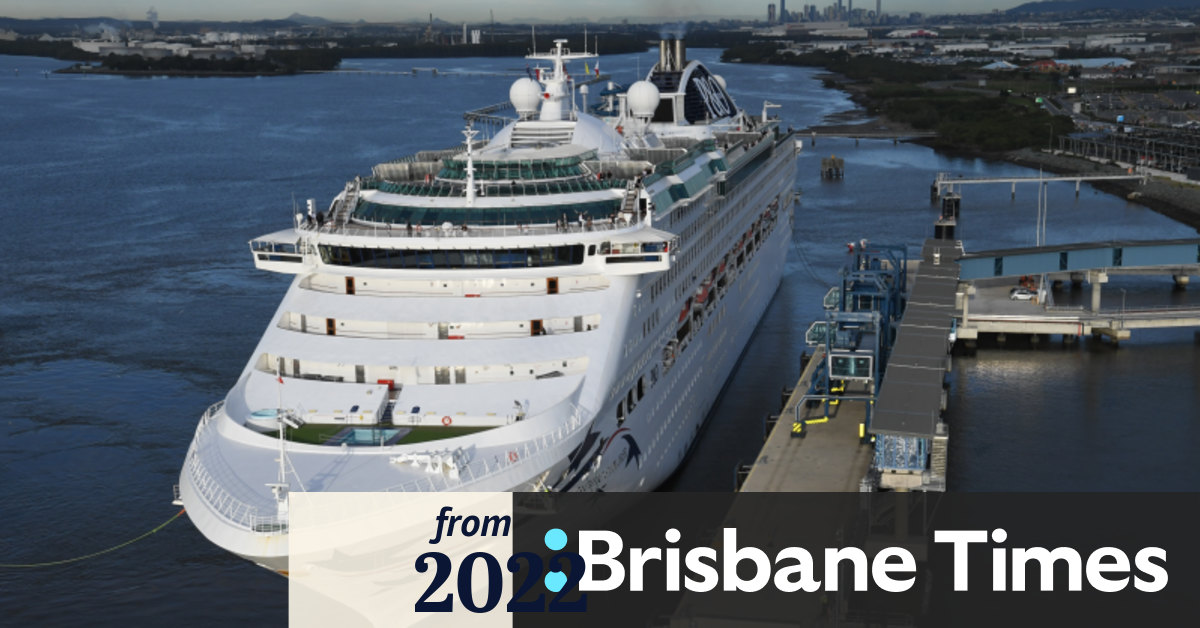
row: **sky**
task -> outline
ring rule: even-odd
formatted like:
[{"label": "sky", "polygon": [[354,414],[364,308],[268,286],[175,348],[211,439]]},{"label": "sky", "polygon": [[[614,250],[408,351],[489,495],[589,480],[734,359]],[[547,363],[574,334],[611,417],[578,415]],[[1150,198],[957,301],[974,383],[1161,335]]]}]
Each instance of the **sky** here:
[{"label": "sky", "polygon": [[[538,18],[551,21],[573,18],[598,20],[632,16],[686,21],[691,16],[765,17],[768,0],[432,0],[205,0],[0,0],[0,16],[21,18],[105,16],[122,19],[145,19],[146,10],[154,5],[161,20],[207,19],[230,20],[281,19],[295,12],[340,21],[363,19],[372,22],[403,21],[428,18],[430,10],[438,18],[453,22],[487,22],[489,10],[494,10],[497,22],[512,21],[518,18]],[[907,13],[913,11],[929,13],[975,13],[1008,8],[1021,4],[1025,0],[881,0],[884,13]],[[837,0],[792,0],[796,10],[806,3],[824,6]],[[859,0],[859,6],[874,10],[875,0]]]}]

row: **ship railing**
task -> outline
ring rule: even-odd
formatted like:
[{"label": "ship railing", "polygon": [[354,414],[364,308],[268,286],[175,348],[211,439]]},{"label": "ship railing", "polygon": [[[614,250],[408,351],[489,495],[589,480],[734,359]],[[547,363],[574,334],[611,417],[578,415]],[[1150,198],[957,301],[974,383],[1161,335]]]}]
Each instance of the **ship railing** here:
[{"label": "ship railing", "polygon": [[[496,226],[469,226],[464,230],[461,225],[414,228],[410,233],[406,225],[399,225],[391,223],[379,224],[362,223],[355,221],[331,229],[328,224],[319,231],[344,235],[356,235],[376,237],[395,237],[449,239],[496,237],[537,236],[570,233],[615,232],[638,227],[642,224],[636,213],[626,216],[606,217],[589,221],[585,219],[582,224],[577,220],[570,221],[567,225],[561,227],[551,224]],[[314,227],[304,227],[303,230],[318,230]]]},{"label": "ship railing", "polygon": [[[502,456],[472,461],[462,466],[455,477],[440,473],[385,489],[389,491],[404,492],[449,491],[477,483],[509,471],[520,465],[530,468],[545,469],[559,461],[563,454],[554,448],[577,434],[585,427],[585,416],[589,415],[581,405],[573,404],[569,419],[552,431],[508,449]],[[261,515],[258,508],[230,494],[203,464],[197,450],[205,439],[206,426],[223,410],[223,401],[209,407],[197,426],[197,438],[189,452],[186,465],[195,494],[214,512],[231,525],[258,535],[276,535],[287,531],[287,518],[276,515]]]},{"label": "ship railing", "polygon": [[201,461],[197,450],[207,439],[207,430],[209,425],[224,409],[224,400],[211,405],[202,416],[198,424],[194,441],[188,455],[186,466],[195,494],[202,499],[209,508],[233,526],[261,535],[277,534],[287,529],[287,519],[274,515],[259,515],[258,507],[242,501],[225,490]]},{"label": "ship railing", "polygon": [[427,477],[410,481],[384,490],[393,492],[428,492],[456,490],[492,478],[521,466],[532,469],[548,469],[561,459],[562,455],[555,447],[579,433],[588,424],[584,419],[589,414],[583,406],[572,404],[572,411],[569,418],[552,431],[520,444],[509,447],[504,454],[472,461],[458,469],[457,478],[445,473],[430,473]]}]

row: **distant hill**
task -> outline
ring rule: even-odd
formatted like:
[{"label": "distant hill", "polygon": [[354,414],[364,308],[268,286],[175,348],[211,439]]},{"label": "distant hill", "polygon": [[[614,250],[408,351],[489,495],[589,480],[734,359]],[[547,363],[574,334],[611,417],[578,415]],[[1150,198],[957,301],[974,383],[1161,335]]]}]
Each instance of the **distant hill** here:
[{"label": "distant hill", "polygon": [[[104,27],[119,29],[129,27],[140,29],[151,29],[150,23],[144,19],[128,20],[106,17],[54,18],[20,19],[0,16],[0,29],[9,29],[23,35],[38,35],[44,33],[60,36],[75,35],[95,35]],[[311,20],[321,20],[321,22],[301,23],[288,19],[244,21],[240,22],[202,21],[176,21],[164,20],[160,22],[159,32],[181,31],[187,33],[195,33],[204,29],[217,30],[240,30],[250,28],[264,30],[292,28],[297,26],[326,24],[331,23],[320,18],[299,16]]]},{"label": "distant hill", "polygon": [[321,17],[309,16],[295,12],[287,17],[285,21],[303,25],[314,26],[318,26],[332,24],[332,21]]},{"label": "distant hill", "polygon": [[1008,10],[1008,14],[1031,14],[1080,12],[1098,10],[1147,10],[1169,8],[1197,8],[1197,0],[1046,0],[1038,2],[1028,2]]},{"label": "distant hill", "polygon": [[22,34],[33,34],[45,32],[62,32],[66,31],[96,29],[102,24],[117,26],[129,25],[129,21],[108,17],[58,18],[24,19],[0,17],[0,29],[9,29]]}]

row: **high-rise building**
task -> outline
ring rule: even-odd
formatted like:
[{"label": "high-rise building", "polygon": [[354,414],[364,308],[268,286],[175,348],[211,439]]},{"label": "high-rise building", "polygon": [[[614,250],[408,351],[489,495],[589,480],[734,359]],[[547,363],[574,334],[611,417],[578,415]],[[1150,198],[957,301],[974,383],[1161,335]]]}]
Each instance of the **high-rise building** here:
[{"label": "high-rise building", "polygon": [[881,8],[881,0],[876,0],[876,8],[875,12],[876,16],[876,20],[880,19],[882,15]]},{"label": "high-rise building", "polygon": [[786,0],[780,0],[779,17],[781,23],[785,23],[789,21],[788,18],[788,14],[786,10]]},{"label": "high-rise building", "polygon": [[776,6],[772,3],[768,4],[767,20],[768,24],[774,24],[776,16]]}]

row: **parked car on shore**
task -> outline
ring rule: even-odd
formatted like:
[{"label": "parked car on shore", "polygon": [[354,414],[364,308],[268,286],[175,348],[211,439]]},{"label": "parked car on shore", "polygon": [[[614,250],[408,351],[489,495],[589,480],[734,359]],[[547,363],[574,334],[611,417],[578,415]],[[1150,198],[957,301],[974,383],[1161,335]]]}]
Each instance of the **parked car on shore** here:
[{"label": "parked car on shore", "polygon": [[1021,287],[1015,287],[1010,290],[1009,297],[1012,300],[1016,300],[1027,301],[1031,300],[1036,296],[1035,292],[1027,288]]}]

